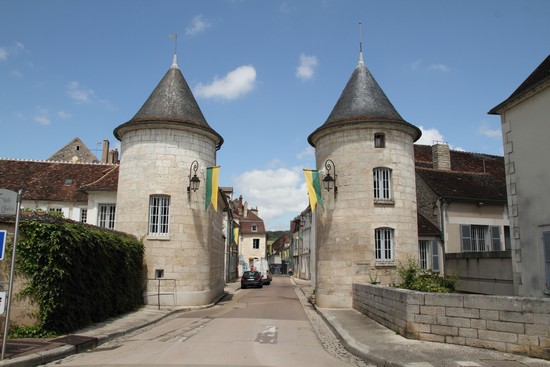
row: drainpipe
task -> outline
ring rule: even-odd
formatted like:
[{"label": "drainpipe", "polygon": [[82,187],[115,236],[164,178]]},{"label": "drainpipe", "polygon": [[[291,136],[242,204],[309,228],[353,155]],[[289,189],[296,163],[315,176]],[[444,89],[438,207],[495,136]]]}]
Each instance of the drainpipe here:
[{"label": "drainpipe", "polygon": [[446,229],[445,225],[446,211],[449,204],[449,202],[445,197],[441,197],[437,200],[439,201],[440,215],[440,220],[442,236],[441,235],[442,247],[442,254],[443,274],[445,274],[445,264],[446,242]]}]

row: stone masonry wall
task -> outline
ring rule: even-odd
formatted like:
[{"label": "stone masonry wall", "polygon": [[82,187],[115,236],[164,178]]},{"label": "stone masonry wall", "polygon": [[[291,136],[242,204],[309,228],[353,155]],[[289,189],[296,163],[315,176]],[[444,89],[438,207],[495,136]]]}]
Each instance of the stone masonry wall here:
[{"label": "stone masonry wall", "polygon": [[536,298],[458,294],[425,293],[376,285],[353,283],[353,308],[407,338],[477,347],[512,353],[523,354],[533,357],[550,359],[550,298]]}]

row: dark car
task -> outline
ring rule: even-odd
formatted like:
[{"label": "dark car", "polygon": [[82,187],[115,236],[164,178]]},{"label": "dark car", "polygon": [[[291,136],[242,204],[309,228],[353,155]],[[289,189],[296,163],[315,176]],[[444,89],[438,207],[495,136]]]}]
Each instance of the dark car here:
[{"label": "dark car", "polygon": [[262,288],[263,286],[263,282],[261,273],[257,271],[245,271],[242,276],[241,279],[241,288],[244,289],[250,286],[252,286]]}]

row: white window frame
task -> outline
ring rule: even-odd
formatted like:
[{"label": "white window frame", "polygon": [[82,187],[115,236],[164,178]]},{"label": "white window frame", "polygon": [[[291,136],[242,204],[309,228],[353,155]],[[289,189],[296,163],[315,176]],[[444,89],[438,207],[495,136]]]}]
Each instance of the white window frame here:
[{"label": "white window frame", "polygon": [[252,224],[251,227],[251,231],[253,232],[257,232],[257,226],[256,224]]},{"label": "white window frame", "polygon": [[151,195],[149,202],[149,212],[148,231],[148,235],[155,236],[165,236],[169,235],[170,211],[170,196],[166,195]]},{"label": "white window frame", "polygon": [[116,204],[98,204],[98,226],[103,228],[114,229],[115,225]]},{"label": "white window frame", "polygon": [[440,259],[439,242],[436,240],[419,240],[419,259],[420,265],[422,269],[428,269],[436,273],[440,272]]},{"label": "white window frame", "polygon": [[83,223],[87,223],[88,209],[84,208],[80,210],[80,222]]},{"label": "white window frame", "polygon": [[392,169],[385,167],[378,167],[373,169],[373,180],[374,198],[375,202],[393,202],[392,187]]},{"label": "white window frame", "polygon": [[377,265],[394,265],[394,229],[387,227],[381,227],[375,229],[375,261]]},{"label": "white window frame", "polygon": [[479,225],[473,224],[460,224],[460,234],[461,252],[483,252],[498,251],[502,250],[502,238],[500,226]]}]

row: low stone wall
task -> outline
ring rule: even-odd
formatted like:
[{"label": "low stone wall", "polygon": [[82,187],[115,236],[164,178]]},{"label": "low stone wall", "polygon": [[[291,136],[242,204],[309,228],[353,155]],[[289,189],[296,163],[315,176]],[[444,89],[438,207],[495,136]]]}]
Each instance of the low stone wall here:
[{"label": "low stone wall", "polygon": [[353,308],[385,326],[408,338],[484,348],[507,352],[527,355],[533,357],[550,359],[550,298],[533,298],[460,294],[425,293],[376,285],[353,283]]}]

